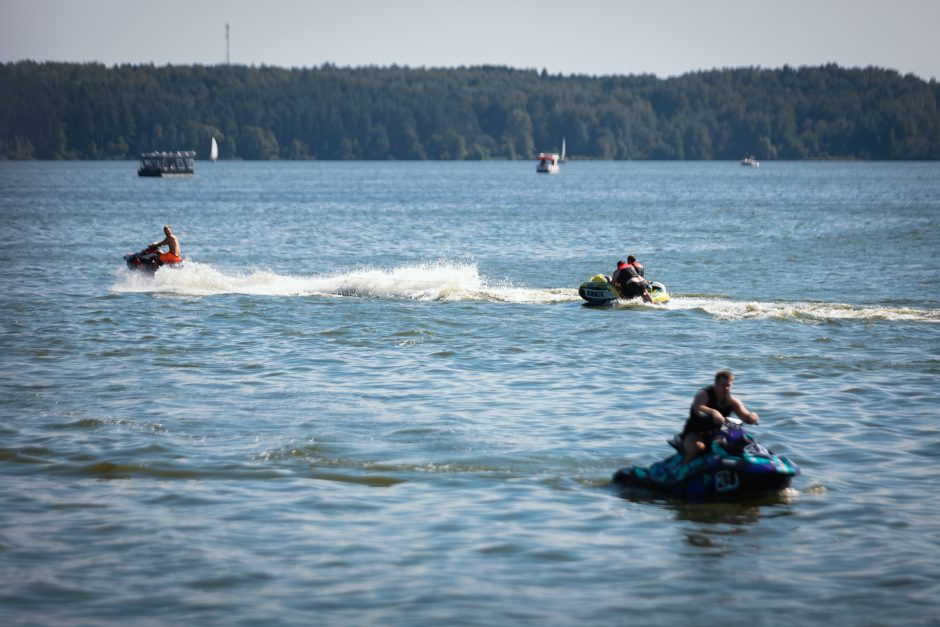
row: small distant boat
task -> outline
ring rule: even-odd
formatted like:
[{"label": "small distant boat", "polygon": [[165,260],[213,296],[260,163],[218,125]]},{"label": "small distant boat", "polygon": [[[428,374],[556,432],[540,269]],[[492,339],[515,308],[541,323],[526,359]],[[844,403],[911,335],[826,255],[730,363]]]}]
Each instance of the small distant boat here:
[{"label": "small distant boat", "polygon": [[560,170],[559,164],[565,162],[565,141],[563,137],[562,147],[562,151],[560,155],[555,153],[540,153],[537,158],[538,162],[536,170],[539,173],[557,174]]},{"label": "small distant boat", "polygon": [[216,140],[213,136],[211,140],[210,157],[210,161],[216,161],[218,158],[218,145]]},{"label": "small distant boat", "polygon": [[196,151],[172,151],[168,152],[158,152],[142,153],[137,174],[143,177],[177,177],[192,176],[194,172],[194,162],[196,155]]},{"label": "small distant boat", "polygon": [[550,153],[540,153],[538,156],[538,164],[536,170],[539,173],[557,174],[560,170],[559,165],[560,156],[558,154]]},{"label": "small distant boat", "polygon": [[748,155],[743,158],[740,163],[742,166],[759,167],[760,163],[757,158],[753,155]]}]

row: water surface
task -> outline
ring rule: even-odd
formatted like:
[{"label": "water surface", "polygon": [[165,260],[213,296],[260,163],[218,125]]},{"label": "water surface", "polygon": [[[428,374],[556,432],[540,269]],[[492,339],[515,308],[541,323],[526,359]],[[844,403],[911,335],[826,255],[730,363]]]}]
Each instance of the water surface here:
[{"label": "water surface", "polygon": [[[763,163],[758,170],[727,163],[567,163],[558,176],[537,176],[531,163],[201,163],[190,180],[139,179],[133,163],[0,163],[0,291],[0,508],[0,611],[6,624],[252,624],[399,625],[938,624],[940,585],[938,374],[940,367],[940,165],[932,163]],[[696,505],[619,494],[608,482],[616,467],[653,462],[669,453],[665,440],[679,429],[692,397],[722,367],[737,372],[736,393],[761,416],[757,437],[804,468],[790,492],[750,503]],[[632,253],[674,294],[668,306],[582,307],[576,285]],[[127,272],[120,256],[160,237],[163,223],[179,234],[187,266],[148,277]]]}]

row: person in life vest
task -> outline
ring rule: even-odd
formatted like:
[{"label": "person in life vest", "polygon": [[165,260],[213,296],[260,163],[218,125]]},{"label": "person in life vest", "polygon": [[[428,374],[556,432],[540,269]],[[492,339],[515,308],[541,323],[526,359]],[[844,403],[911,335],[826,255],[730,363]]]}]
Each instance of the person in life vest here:
[{"label": "person in life vest", "polygon": [[640,295],[645,302],[652,302],[652,299],[648,293],[644,267],[636,260],[635,256],[629,255],[626,261],[618,261],[617,268],[614,272],[611,278],[611,283],[619,292],[623,298],[633,298]]},{"label": "person in life vest", "polygon": [[645,278],[645,268],[641,263],[637,261],[636,257],[630,254],[627,258],[627,264],[633,267],[636,271],[639,276]]},{"label": "person in life vest", "polygon": [[680,435],[684,456],[684,463],[688,463],[709,449],[712,441],[719,432],[727,417],[734,413],[744,421],[750,424],[756,424],[760,421],[758,414],[747,409],[742,402],[731,394],[734,376],[729,370],[720,370],[715,375],[714,384],[701,389],[696,394],[690,408],[690,414]]},{"label": "person in life vest", "polygon": [[172,263],[182,261],[180,245],[178,238],[173,233],[169,225],[164,225],[163,230],[166,237],[161,241],[152,243],[148,246],[154,248],[166,245],[168,248],[168,252],[160,252],[160,261],[164,263]]}]

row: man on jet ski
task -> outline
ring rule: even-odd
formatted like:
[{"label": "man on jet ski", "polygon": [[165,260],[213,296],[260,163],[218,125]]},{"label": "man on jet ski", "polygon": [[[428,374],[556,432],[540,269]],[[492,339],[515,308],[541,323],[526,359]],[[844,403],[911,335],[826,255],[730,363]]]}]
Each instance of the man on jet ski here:
[{"label": "man on jet ski", "polygon": [[148,246],[151,248],[156,248],[164,245],[168,246],[168,252],[161,252],[159,257],[161,262],[166,263],[173,263],[182,261],[180,245],[178,238],[172,232],[171,228],[166,224],[163,228],[165,238],[161,241],[152,243]]},{"label": "man on jet ski", "polygon": [[614,272],[611,279],[611,283],[619,292],[623,298],[632,298],[636,296],[641,296],[644,302],[652,303],[652,299],[647,291],[644,267],[636,260],[635,256],[629,255],[626,262],[622,261],[618,261],[617,268]]},{"label": "man on jet ski", "polygon": [[684,456],[684,463],[688,463],[709,449],[712,441],[719,432],[727,417],[735,413],[745,422],[756,425],[759,421],[759,415],[748,410],[740,400],[731,394],[734,376],[729,370],[720,370],[715,375],[714,384],[701,389],[697,393],[690,408],[690,414],[680,435]]}]

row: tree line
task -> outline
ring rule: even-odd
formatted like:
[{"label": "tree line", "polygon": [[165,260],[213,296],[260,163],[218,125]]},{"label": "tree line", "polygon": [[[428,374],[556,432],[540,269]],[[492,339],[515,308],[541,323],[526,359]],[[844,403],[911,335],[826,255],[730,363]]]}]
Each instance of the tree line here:
[{"label": "tree line", "polygon": [[849,159],[884,160],[940,158],[940,89],[935,82],[881,68],[845,68],[835,65],[778,69],[738,68],[696,72],[662,80],[652,75],[612,76],[561,75],[495,66],[448,68],[367,67],[345,68],[332,65],[291,69],[263,66],[177,66],[19,62],[0,64],[0,159],[129,159],[147,151],[195,149],[206,158],[211,137],[217,138],[222,159],[365,159],[390,160],[531,159],[540,151],[559,151],[564,136],[571,159],[737,159],[751,153],[762,159]]}]

